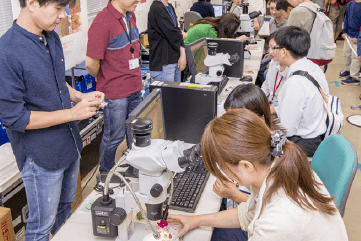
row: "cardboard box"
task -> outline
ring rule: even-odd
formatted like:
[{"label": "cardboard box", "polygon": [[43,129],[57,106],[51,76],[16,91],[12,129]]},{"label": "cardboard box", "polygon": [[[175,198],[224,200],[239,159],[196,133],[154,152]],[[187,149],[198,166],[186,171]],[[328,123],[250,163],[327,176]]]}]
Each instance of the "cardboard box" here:
[{"label": "cardboard box", "polygon": [[0,240],[3,241],[16,241],[15,239],[15,235],[12,222],[12,218],[11,213],[9,208],[0,207]]}]

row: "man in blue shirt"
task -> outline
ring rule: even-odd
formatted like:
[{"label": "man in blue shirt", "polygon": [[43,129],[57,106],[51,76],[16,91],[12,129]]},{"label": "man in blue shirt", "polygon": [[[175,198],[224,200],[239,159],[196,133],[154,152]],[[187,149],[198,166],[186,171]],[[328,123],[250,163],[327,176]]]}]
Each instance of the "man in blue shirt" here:
[{"label": "man in blue shirt", "polygon": [[195,2],[191,8],[190,10],[196,12],[197,12],[203,17],[201,18],[210,17],[215,17],[214,9],[212,4],[204,0],[198,0],[198,2]]},{"label": "man in blue shirt", "polygon": [[[20,15],[13,25],[0,39],[0,116],[7,131],[25,187],[29,209],[26,231],[25,240],[49,240],[49,233],[54,234],[63,223],[70,211],[70,205],[74,200],[76,192],[80,155],[82,148],[82,143],[77,126],[74,121],[89,118],[96,113],[97,107],[104,101],[104,94],[100,92],[82,94],[65,83],[65,73],[64,56],[59,36],[53,31],[58,23],[65,18],[65,7],[71,0],[19,0],[21,8]],[[79,102],[71,109],[71,101]]]}]

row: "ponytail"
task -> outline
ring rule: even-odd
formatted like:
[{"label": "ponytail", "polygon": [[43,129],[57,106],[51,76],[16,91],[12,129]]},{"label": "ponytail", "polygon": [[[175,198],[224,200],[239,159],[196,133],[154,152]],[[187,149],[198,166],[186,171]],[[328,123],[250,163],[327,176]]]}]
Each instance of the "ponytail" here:
[{"label": "ponytail", "polygon": [[312,168],[308,160],[306,155],[299,146],[292,142],[287,141],[282,149],[284,153],[275,164],[268,175],[267,180],[273,180],[273,182],[264,195],[263,203],[263,207],[268,203],[269,203],[272,196],[278,189],[282,188],[290,199],[303,209],[318,210],[325,214],[333,215],[338,211],[331,203],[334,199],[334,197],[329,197],[320,193],[320,185],[324,185],[322,183],[318,183],[315,179]]}]

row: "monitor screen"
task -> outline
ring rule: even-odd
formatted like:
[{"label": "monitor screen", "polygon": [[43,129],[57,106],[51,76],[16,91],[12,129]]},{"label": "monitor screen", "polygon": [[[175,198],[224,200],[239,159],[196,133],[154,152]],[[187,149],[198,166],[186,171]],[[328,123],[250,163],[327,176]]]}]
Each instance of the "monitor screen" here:
[{"label": "monitor screen", "polygon": [[222,16],[223,12],[223,5],[213,5],[215,16],[215,17],[219,17]]},{"label": "monitor screen", "polygon": [[189,66],[192,77],[191,83],[192,81],[194,84],[194,78],[196,74],[201,73],[205,73],[208,71],[208,67],[204,65],[204,61],[208,54],[206,38],[202,38],[186,46],[188,67]]},{"label": "monitor screen", "polygon": [[127,126],[127,133],[131,138],[132,141],[132,132],[130,128],[131,122],[137,118],[146,117],[152,120],[153,124],[153,129],[151,135],[151,139],[165,139],[165,135],[163,119],[163,115],[161,98],[161,94],[159,89],[158,89],[151,92],[134,110],[130,113],[127,121],[126,120]]}]

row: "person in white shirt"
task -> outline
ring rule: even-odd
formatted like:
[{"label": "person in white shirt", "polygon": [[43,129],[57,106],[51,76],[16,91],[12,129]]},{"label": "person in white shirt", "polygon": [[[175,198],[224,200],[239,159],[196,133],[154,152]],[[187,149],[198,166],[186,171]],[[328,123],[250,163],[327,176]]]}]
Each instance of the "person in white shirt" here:
[{"label": "person in white shirt", "polygon": [[212,120],[205,129],[201,142],[201,151],[205,165],[211,174],[223,181],[232,180],[240,185],[251,186],[252,194],[246,203],[241,203],[237,208],[216,213],[192,216],[180,215],[169,215],[168,219],[169,223],[179,223],[182,229],[177,234],[181,237],[191,230],[200,226],[207,226],[225,228],[240,228],[248,232],[248,236],[241,239],[226,239],[229,237],[223,237],[213,240],[272,241],[286,240],[299,241],[317,241],[321,240],[334,241],[344,241],[348,240],[346,229],[341,216],[326,188],[313,170],[304,152],[295,144],[287,140],[281,131],[272,131],[258,115],[244,108],[230,110],[220,117]]},{"label": "person in white shirt", "polygon": [[264,21],[264,17],[266,13],[266,1],[264,0],[248,0],[249,5],[248,12],[251,13],[254,11],[261,11],[262,13],[263,14],[254,19],[255,36],[257,36],[258,32],[261,28],[263,25]]},{"label": "person in white shirt", "polygon": [[232,13],[236,14],[237,18],[238,16],[239,18],[242,13],[242,9],[240,5],[241,5],[242,1],[243,0],[232,0],[232,2],[229,12]]},{"label": "person in white shirt", "polygon": [[326,131],[326,122],[327,114],[324,108],[322,96],[319,91],[310,80],[303,76],[293,75],[294,72],[299,70],[306,71],[318,82],[325,94],[329,95],[329,89],[327,81],[323,72],[320,67],[306,58],[310,47],[310,34],[305,30],[295,26],[289,26],[278,30],[275,34],[274,39],[276,44],[273,48],[273,56],[275,61],[279,61],[281,65],[288,66],[287,80],[278,95],[279,106],[275,107],[271,107],[271,114],[277,114],[281,124],[286,130],[288,139],[299,145],[304,152],[311,158],[321,142]]},{"label": "person in white shirt", "polygon": [[275,50],[272,48],[276,46],[276,43],[274,39],[274,34],[270,36],[269,44],[268,42],[269,48],[269,55],[270,55],[272,59],[270,63],[266,77],[261,87],[268,99],[271,106],[271,107],[275,107],[278,106],[278,96],[283,86],[287,79],[288,67],[282,64],[282,66],[279,61],[272,60],[274,59],[273,54]]}]

